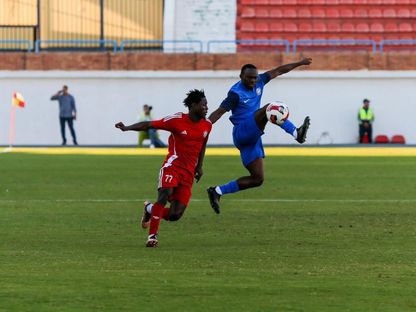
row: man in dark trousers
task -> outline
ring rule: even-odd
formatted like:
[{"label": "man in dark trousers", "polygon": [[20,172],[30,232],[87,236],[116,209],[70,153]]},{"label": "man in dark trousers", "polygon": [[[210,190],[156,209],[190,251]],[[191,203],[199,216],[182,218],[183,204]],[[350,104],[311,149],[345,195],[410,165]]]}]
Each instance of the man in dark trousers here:
[{"label": "man in dark trousers", "polygon": [[64,84],[63,88],[50,98],[53,100],[57,100],[59,103],[59,113],[61,130],[62,140],[62,145],[66,145],[65,123],[67,123],[69,127],[72,137],[74,145],[78,145],[74,128],[73,121],[76,120],[76,111],[75,100],[73,96],[68,93],[68,87]]},{"label": "man in dark trousers", "polygon": [[368,137],[368,143],[372,143],[372,123],[374,120],[374,114],[372,110],[369,106],[371,102],[367,99],[363,99],[363,105],[359,112],[358,116],[359,122],[359,142],[364,144],[363,140],[366,133]]}]

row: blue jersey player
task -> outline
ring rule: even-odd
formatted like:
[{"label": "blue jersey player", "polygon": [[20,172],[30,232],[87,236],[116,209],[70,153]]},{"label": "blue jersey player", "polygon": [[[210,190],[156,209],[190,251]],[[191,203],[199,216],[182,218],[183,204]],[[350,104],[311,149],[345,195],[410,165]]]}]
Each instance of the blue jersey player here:
[{"label": "blue jersey player", "polygon": [[[209,117],[213,125],[224,114],[229,111],[233,112],[229,118],[233,125],[233,137],[234,145],[239,149],[243,164],[249,172],[249,176],[240,177],[225,184],[214,187],[209,187],[207,190],[210,202],[213,209],[216,213],[220,213],[220,208],[219,201],[221,196],[230,193],[234,193],[246,189],[260,186],[263,182],[264,178],[263,159],[265,156],[261,138],[266,125],[268,121],[266,114],[267,104],[260,109],[260,104],[264,86],[271,80],[296,68],[303,65],[310,65],[312,61],[309,57],[297,62],[283,65],[259,75],[256,66],[249,64],[244,65],[241,69],[240,76],[241,80],[232,86],[228,93],[227,98],[221,103],[220,107],[211,114]],[[280,127],[290,134],[300,143],[304,143],[310,123],[310,118],[306,117],[302,125],[298,128],[287,119]]]}]

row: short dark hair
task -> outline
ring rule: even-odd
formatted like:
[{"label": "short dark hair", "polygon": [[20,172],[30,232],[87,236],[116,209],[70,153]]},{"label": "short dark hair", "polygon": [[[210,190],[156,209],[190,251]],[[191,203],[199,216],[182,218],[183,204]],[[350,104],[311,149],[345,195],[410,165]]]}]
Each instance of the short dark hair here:
[{"label": "short dark hair", "polygon": [[369,100],[365,98],[363,101],[363,103],[370,103],[370,101]]},{"label": "short dark hair", "polygon": [[244,74],[242,73],[247,69],[257,69],[257,67],[255,65],[251,64],[246,64],[242,66],[240,74]]},{"label": "short dark hair", "polygon": [[194,90],[190,90],[186,95],[188,96],[183,100],[184,105],[188,107],[189,109],[192,105],[192,103],[199,103],[202,99],[206,97],[203,89],[199,90],[195,89]]},{"label": "short dark hair", "polygon": [[149,104],[145,104],[144,103],[143,108],[146,108],[150,110],[148,111],[152,110],[153,107],[148,105]]}]

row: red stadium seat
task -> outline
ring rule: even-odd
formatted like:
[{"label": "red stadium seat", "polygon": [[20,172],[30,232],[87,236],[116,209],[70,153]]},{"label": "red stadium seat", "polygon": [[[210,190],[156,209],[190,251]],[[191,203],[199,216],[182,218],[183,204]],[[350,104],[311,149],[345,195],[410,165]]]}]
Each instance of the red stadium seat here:
[{"label": "red stadium seat", "polygon": [[295,18],[297,17],[297,13],[296,10],[292,9],[285,9],[283,12],[283,17],[286,18]]},{"label": "red stadium seat", "polygon": [[270,27],[270,31],[275,32],[282,32],[284,28],[283,27],[283,23],[277,22],[275,23],[271,23]]},{"label": "red stadium seat", "polygon": [[383,3],[382,1],[384,0],[368,0],[368,2],[367,0],[368,4],[379,5]]},{"label": "red stadium seat", "polygon": [[258,18],[268,18],[269,16],[269,10],[265,8],[257,8],[255,11],[255,16]]},{"label": "red stadium seat", "polygon": [[341,9],[340,12],[340,16],[344,18],[350,18],[354,17],[353,11],[351,9],[345,8],[346,9]]},{"label": "red stadium seat", "polygon": [[248,7],[244,7],[242,11],[241,16],[244,18],[248,18],[255,17],[255,10],[252,8]]},{"label": "red stadium seat", "polygon": [[284,3],[286,5],[296,5],[297,4],[297,0],[285,0]]},{"label": "red stadium seat", "polygon": [[298,11],[298,17],[301,18],[310,18],[311,16],[311,12],[310,10],[306,8],[303,8]]},{"label": "red stadium seat", "polygon": [[391,140],[391,143],[398,144],[405,144],[405,139],[403,135],[394,135]]},{"label": "red stadium seat", "polygon": [[367,0],[354,0],[354,4],[360,5],[365,4],[367,4]]},{"label": "red stadium seat", "polygon": [[328,5],[338,5],[339,4],[339,0],[327,0],[326,3]]},{"label": "red stadium seat", "polygon": [[362,141],[363,144],[368,144],[369,142],[369,138],[367,133],[366,132],[363,136]]},{"label": "red stadium seat", "polygon": [[269,0],[270,5],[280,5],[284,4],[284,0]]},{"label": "red stadium seat", "polygon": [[389,140],[387,136],[385,135],[377,135],[374,142],[377,144],[385,144],[389,143]]},{"label": "red stadium seat", "polygon": [[269,30],[269,25],[266,23],[256,23],[255,28],[256,31],[259,32],[268,32]]},{"label": "red stadium seat", "polygon": [[371,32],[380,32],[380,33],[384,32],[384,29],[383,24],[379,23],[375,23],[371,24],[370,28]]},{"label": "red stadium seat", "polygon": [[340,4],[353,4],[354,3],[353,0],[340,0],[339,3]]},{"label": "red stadium seat", "polygon": [[416,8],[415,8],[411,10],[411,16],[412,18],[416,18]]},{"label": "red stadium seat", "polygon": [[381,9],[375,8],[374,9],[370,9],[368,14],[370,18],[378,18],[383,17],[383,14]]},{"label": "red stadium seat", "polygon": [[241,4],[244,5],[251,5],[256,4],[256,0],[241,0]]},{"label": "red stadium seat", "polygon": [[351,23],[344,23],[341,28],[343,32],[355,32],[355,26]]},{"label": "red stadium seat", "polygon": [[361,9],[356,9],[354,13],[355,18],[356,17],[363,18],[367,18],[368,14],[367,15],[367,11],[366,9],[362,9],[360,8]]},{"label": "red stadium seat", "polygon": [[409,18],[411,16],[410,11],[410,10],[406,8],[402,8],[397,11],[397,17],[400,18]]},{"label": "red stadium seat", "polygon": [[384,28],[385,32],[396,32],[398,31],[397,24],[395,23],[389,23],[385,24]]},{"label": "red stadium seat", "polygon": [[325,16],[325,11],[323,9],[317,8],[312,10],[312,16],[315,18],[324,18]]},{"label": "red stadium seat", "polygon": [[269,17],[274,18],[279,18],[283,17],[283,13],[281,9],[271,9],[269,13]]},{"label": "red stadium seat", "polygon": [[341,29],[340,24],[336,22],[329,22],[327,26],[327,30],[330,32],[339,32]]},{"label": "red stadium seat", "polygon": [[269,4],[269,0],[253,0],[256,5],[267,5]]},{"label": "red stadium seat", "polygon": [[327,29],[325,23],[321,22],[317,22],[313,23],[313,31],[316,32],[326,32]]},{"label": "red stadium seat", "polygon": [[364,23],[359,23],[358,25],[357,23],[356,30],[358,32],[369,32],[370,28],[368,24]]},{"label": "red stadium seat", "polygon": [[331,9],[327,9],[326,14],[327,17],[330,18],[339,18],[339,13],[338,9],[334,8],[329,8]]},{"label": "red stadium seat", "polygon": [[396,11],[393,9],[385,9],[383,12],[383,17],[388,18],[396,18]]},{"label": "red stadium seat", "polygon": [[399,31],[402,32],[412,32],[413,30],[412,25],[409,23],[401,23],[399,26]]},{"label": "red stadium seat", "polygon": [[255,30],[254,24],[251,22],[242,22],[241,29],[242,31],[251,32]]},{"label": "red stadium seat", "polygon": [[285,23],[284,26],[284,31],[287,32],[297,32],[298,30],[298,28],[296,24],[294,23]]},{"label": "red stadium seat", "polygon": [[312,30],[312,25],[309,23],[300,23],[299,26],[299,31],[302,32],[311,32]]}]

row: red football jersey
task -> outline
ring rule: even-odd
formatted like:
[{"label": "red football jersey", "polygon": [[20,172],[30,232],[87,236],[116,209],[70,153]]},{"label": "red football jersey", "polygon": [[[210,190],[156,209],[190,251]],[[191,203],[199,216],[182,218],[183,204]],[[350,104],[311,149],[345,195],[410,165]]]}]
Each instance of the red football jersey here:
[{"label": "red football jersey", "polygon": [[170,165],[180,167],[194,174],[194,173],[202,147],[207,140],[213,124],[208,119],[202,119],[198,122],[194,122],[189,118],[189,114],[181,113],[180,112],[173,115],[163,118],[163,119],[151,121],[151,126],[156,129],[165,130],[171,132],[168,143],[168,148],[169,152],[164,162],[164,166]]}]

